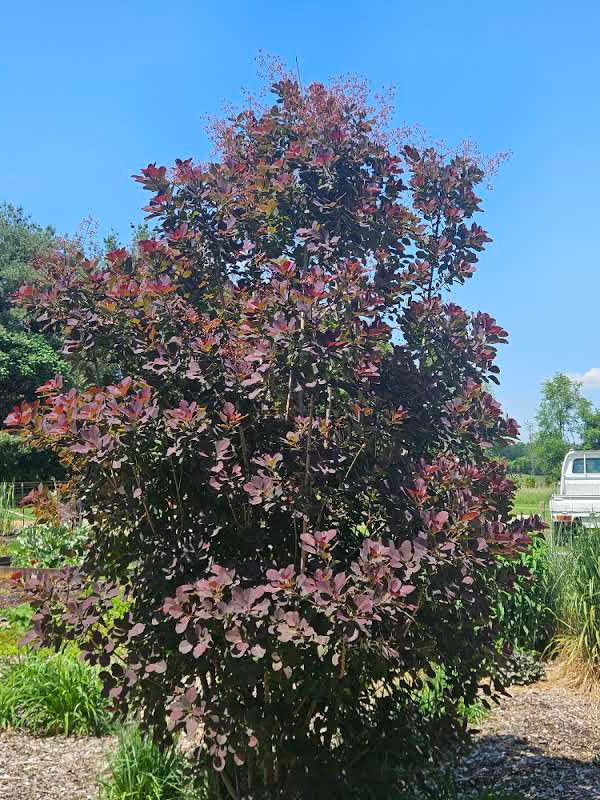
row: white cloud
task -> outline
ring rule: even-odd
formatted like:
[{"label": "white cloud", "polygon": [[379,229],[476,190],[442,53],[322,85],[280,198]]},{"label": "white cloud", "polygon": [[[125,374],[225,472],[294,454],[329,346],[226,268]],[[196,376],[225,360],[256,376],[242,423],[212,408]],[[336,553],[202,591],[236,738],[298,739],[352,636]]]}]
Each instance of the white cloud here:
[{"label": "white cloud", "polygon": [[600,389],[600,367],[593,367],[582,373],[570,373],[568,377],[581,383],[584,389]]}]

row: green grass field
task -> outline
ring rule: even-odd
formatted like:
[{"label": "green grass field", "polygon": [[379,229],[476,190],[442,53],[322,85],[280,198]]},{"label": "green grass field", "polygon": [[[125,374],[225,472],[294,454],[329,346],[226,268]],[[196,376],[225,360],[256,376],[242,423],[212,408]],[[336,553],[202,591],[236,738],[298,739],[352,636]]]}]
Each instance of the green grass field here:
[{"label": "green grass field", "polygon": [[528,515],[540,513],[540,503],[543,503],[543,510],[546,515],[548,512],[548,502],[553,490],[553,486],[543,486],[545,487],[528,488],[522,487],[518,489],[513,506],[513,512],[515,516],[523,514]]}]

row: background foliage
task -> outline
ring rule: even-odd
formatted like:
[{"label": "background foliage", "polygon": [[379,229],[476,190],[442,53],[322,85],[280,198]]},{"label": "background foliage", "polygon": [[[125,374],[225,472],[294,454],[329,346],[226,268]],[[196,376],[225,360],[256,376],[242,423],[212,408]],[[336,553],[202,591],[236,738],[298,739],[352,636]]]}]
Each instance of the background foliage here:
[{"label": "background foliage", "polygon": [[[4,202],[0,207],[0,414],[3,419],[13,407],[26,399],[34,399],[36,387],[58,372],[66,372],[66,364],[57,353],[57,342],[26,326],[22,311],[13,305],[12,296],[23,284],[37,278],[33,262],[54,243],[55,235],[52,228],[38,226],[19,208]],[[17,438],[0,433],[0,481],[45,479],[61,475],[56,460],[48,454],[21,445]]]}]

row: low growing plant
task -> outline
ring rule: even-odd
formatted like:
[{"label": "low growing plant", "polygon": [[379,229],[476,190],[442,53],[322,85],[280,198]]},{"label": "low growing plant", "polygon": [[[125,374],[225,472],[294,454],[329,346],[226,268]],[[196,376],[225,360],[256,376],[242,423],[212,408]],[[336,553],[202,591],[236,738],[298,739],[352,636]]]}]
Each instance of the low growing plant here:
[{"label": "low growing plant", "polygon": [[83,524],[38,523],[29,525],[23,528],[9,547],[12,567],[33,567],[56,568],[82,563],[89,539],[89,528]]},{"label": "low growing plant", "polygon": [[505,662],[496,669],[495,674],[502,683],[506,686],[531,684],[540,680],[545,676],[545,668],[540,654],[533,651],[529,651],[518,649],[513,649],[507,656]]},{"label": "low growing plant", "polygon": [[200,800],[207,796],[201,787],[195,786],[186,771],[186,765],[183,753],[174,746],[161,749],[153,742],[151,737],[142,733],[136,725],[129,725],[120,730],[116,748],[109,760],[108,774],[100,780],[99,800]]},{"label": "low growing plant", "polygon": [[[483,171],[469,156],[391,144],[382,116],[369,107],[363,87],[345,82],[304,87],[287,74],[273,84],[274,105],[247,110],[215,129],[222,157],[210,166],[179,160],[171,171],[151,163],[135,178],[152,193],[147,213],[159,223],[155,238],[138,242],[135,251],[114,250],[102,264],[67,245],[39,264],[44,280],[19,292],[20,300],[41,324],[60,334],[69,357],[118,365],[118,383],[70,390],[59,375],[38,389],[38,402],[15,409],[6,422],[33,445],[52,448],[73,477],[62,493],[82,504],[92,537],[82,569],[28,583],[37,609],[33,636],[45,643],[75,636],[91,664],[99,664],[106,692],[124,713],[132,708],[160,742],[186,731],[197,764],[210,770],[222,796],[232,798],[369,798],[401,785],[467,735],[463,707],[472,703],[497,656],[493,601],[509,571],[496,568],[526,545],[539,520],[509,521],[513,484],[487,451],[512,439],[518,430],[484,387],[496,379],[495,352],[507,333],[486,313],[469,314],[448,298],[453,286],[468,279],[489,236],[474,220]],[[435,667],[444,666],[444,698],[425,714],[414,686],[435,678]],[[129,609],[108,629],[105,618],[124,595]]]},{"label": "low growing plant", "polygon": [[[454,773],[451,768],[447,770],[432,770],[426,781],[426,785],[421,788],[413,790],[398,796],[395,800],[526,800],[521,793],[503,789],[490,789],[473,792],[469,791],[468,795],[461,792],[457,786]],[[391,796],[388,800],[394,800]]]},{"label": "low growing plant", "polygon": [[108,733],[111,724],[106,702],[101,693],[101,686],[95,670],[80,661],[77,656],[69,653],[49,654],[45,652],[28,652],[20,659],[2,666],[0,674],[0,727],[22,729],[38,735],[102,735]]},{"label": "low growing plant", "polygon": [[15,656],[19,652],[18,643],[23,637],[31,625],[33,610],[28,604],[22,604],[12,607],[0,609],[0,658],[3,658]]}]

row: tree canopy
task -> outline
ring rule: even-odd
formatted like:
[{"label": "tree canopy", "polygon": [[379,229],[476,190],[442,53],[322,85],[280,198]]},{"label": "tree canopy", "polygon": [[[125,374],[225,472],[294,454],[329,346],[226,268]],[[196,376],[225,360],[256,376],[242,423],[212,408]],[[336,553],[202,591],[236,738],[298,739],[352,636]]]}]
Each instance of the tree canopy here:
[{"label": "tree canopy", "polygon": [[21,207],[17,207],[9,203],[2,203],[0,207],[0,324],[12,326],[19,323],[15,320],[16,313],[11,301],[12,294],[36,275],[32,265],[33,259],[50,246],[54,240],[55,232],[50,226],[42,227],[33,222]]},{"label": "tree canopy", "polygon": [[[42,227],[33,222],[23,209],[4,202],[0,207],[0,413],[2,420],[13,407],[25,400],[34,400],[36,387],[57,373],[66,371],[66,365],[57,352],[59,344],[37,330],[31,330],[25,323],[23,312],[12,302],[14,293],[28,282],[37,279],[33,262],[54,243],[54,231],[50,226]],[[45,479],[60,472],[54,457],[29,447],[22,447],[17,437],[0,432],[0,481]]]},{"label": "tree canopy", "polygon": [[537,462],[543,472],[554,477],[558,476],[564,456],[571,447],[582,447],[588,449],[600,448],[600,411],[595,409],[590,401],[582,395],[580,383],[563,373],[558,373],[552,378],[545,381],[542,386],[542,396],[537,416],[538,429],[534,444]]}]

